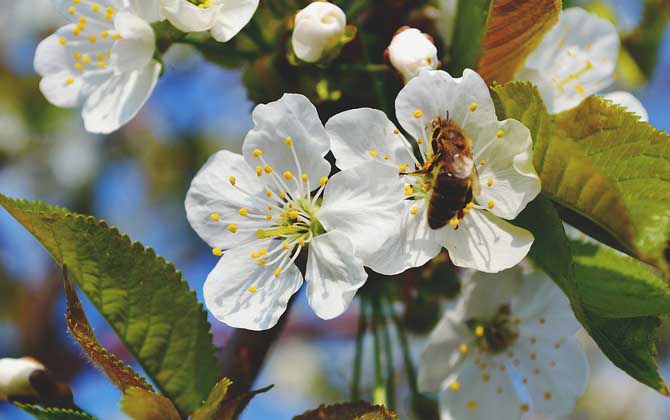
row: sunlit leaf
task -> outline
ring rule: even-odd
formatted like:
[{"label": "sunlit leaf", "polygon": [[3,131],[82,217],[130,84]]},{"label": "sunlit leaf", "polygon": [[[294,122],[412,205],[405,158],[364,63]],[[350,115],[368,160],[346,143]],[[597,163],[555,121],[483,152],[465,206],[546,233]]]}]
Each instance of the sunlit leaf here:
[{"label": "sunlit leaf", "polygon": [[15,405],[39,420],[97,420],[96,418],[82,411],[72,409],[54,408],[45,408],[35,405],[15,403]]},{"label": "sunlit leaf", "polygon": [[132,243],[130,239],[102,221],[71,213],[67,210],[35,201],[14,200],[0,195],[0,204],[41,242],[58,264],[67,265],[71,277],[106,319],[162,393],[172,400],[183,413],[190,413],[200,406],[217,380],[218,366],[206,316],[194,293],[171,264],[138,243]]},{"label": "sunlit leaf", "polygon": [[665,282],[646,265],[630,257],[618,253],[609,248],[589,243],[572,242],[571,245],[579,294],[585,307],[602,317],[622,318],[655,315],[662,315],[670,313],[670,290]]},{"label": "sunlit leaf", "polygon": [[559,207],[562,218],[598,240],[668,272],[670,264],[665,258],[670,232],[670,136],[657,130],[624,109],[598,97],[589,97],[576,108],[554,116],[548,115],[536,88],[527,82],[513,82],[493,88],[499,118],[516,118],[529,127],[533,136],[534,165],[541,177],[543,190]]},{"label": "sunlit leaf", "polygon": [[570,300],[573,311],[580,322],[606,356],[617,366],[639,381],[666,395],[669,390],[659,374],[656,362],[656,336],[655,331],[659,324],[658,317],[645,317],[606,319],[586,308],[580,294],[579,283],[580,279],[576,278],[570,243],[566,235],[561,221],[556,210],[549,199],[543,193],[524,210],[514,222],[534,233],[535,239],[529,255],[539,268],[546,272],[566,294]]},{"label": "sunlit leaf", "polygon": [[396,414],[388,410],[382,406],[374,406],[366,402],[360,401],[332,405],[328,406],[323,405],[315,410],[307,412],[294,418],[293,420],[397,420],[398,418]]},{"label": "sunlit leaf", "polygon": [[495,81],[502,83],[512,80],[515,74],[525,61],[528,56],[535,50],[548,30],[557,23],[561,7],[561,0],[529,0],[525,1],[511,0],[493,0],[486,25],[486,30],[483,40],[477,68],[480,75],[489,83]]},{"label": "sunlit leaf", "polygon": [[255,391],[247,392],[237,396],[231,397],[227,395],[229,388],[232,383],[229,379],[224,378],[215,385],[210,394],[206,402],[191,416],[191,420],[236,420],[249,403],[256,395],[269,391],[274,386],[269,386]]},{"label": "sunlit leaf", "polygon": [[66,318],[68,329],[80,345],[84,352],[92,362],[96,364],[108,377],[114,384],[122,390],[133,387],[137,387],[153,392],[153,388],[139,375],[129,366],[108,351],[99,344],[85,314],[75,289],[68,277],[65,266],[63,270],[64,282],[64,287],[67,301]]},{"label": "sunlit leaf", "polygon": [[134,420],[181,420],[181,416],[171,401],[160,395],[142,388],[129,388],[124,393],[121,400],[121,410]]}]

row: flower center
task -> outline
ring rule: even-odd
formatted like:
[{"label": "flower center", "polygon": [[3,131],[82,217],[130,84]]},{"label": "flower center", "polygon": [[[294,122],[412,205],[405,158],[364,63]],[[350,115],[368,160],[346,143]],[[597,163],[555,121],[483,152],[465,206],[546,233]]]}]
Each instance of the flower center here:
[{"label": "flower center", "polygon": [[206,9],[210,7],[212,2],[212,0],[187,0],[191,3],[198,6],[198,7],[202,9]]},{"label": "flower center", "polygon": [[[77,74],[83,74],[87,72],[106,69],[108,65],[112,46],[116,40],[121,39],[121,35],[114,30],[114,17],[116,13],[116,9],[112,7],[104,7],[96,3],[81,4],[78,0],[66,10],[72,16],[78,16],[78,20],[71,32],[64,33],[59,39],[59,44],[65,48],[72,58],[72,74],[64,79],[63,83],[68,86],[74,85],[78,79]],[[87,9],[82,13],[83,7]]]},{"label": "flower center", "polygon": [[513,323],[510,319],[510,309],[508,305],[504,305],[499,308],[496,314],[489,318],[474,318],[466,321],[466,325],[475,336],[475,345],[484,353],[497,354],[503,352],[512,345],[518,336],[518,334],[513,327]]}]

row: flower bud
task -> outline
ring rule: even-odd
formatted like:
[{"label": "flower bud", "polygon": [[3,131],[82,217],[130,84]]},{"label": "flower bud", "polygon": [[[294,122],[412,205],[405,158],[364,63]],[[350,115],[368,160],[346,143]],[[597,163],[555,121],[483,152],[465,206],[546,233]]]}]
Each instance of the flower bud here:
[{"label": "flower bud", "polygon": [[406,84],[411,79],[419,74],[423,70],[432,70],[437,69],[439,62],[437,56],[437,49],[429,35],[422,33],[417,28],[402,27],[396,33],[391,42],[387,50],[388,57],[392,65],[402,76]]},{"label": "flower bud", "polygon": [[0,360],[0,401],[6,401],[12,398],[33,396],[37,395],[30,382],[31,375],[36,371],[45,370],[44,366],[36,360],[29,358],[11,359],[13,358],[4,358]]},{"label": "flower bud", "polygon": [[331,3],[320,1],[312,3],[297,13],[294,22],[294,29],[292,37],[292,47],[297,58],[305,62],[314,63],[321,61],[334,51],[339,51],[341,40],[346,34],[346,15],[339,7]]}]

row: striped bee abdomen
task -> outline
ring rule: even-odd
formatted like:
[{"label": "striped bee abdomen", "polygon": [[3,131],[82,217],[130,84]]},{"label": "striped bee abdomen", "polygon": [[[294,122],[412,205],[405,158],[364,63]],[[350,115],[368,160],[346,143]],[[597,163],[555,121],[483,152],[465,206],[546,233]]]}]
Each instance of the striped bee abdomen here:
[{"label": "striped bee abdomen", "polygon": [[459,178],[448,172],[447,165],[441,165],[434,181],[427,214],[429,227],[433,229],[438,229],[446,225],[453,217],[463,218],[463,210],[469,202],[473,200],[472,181],[471,177],[465,178]]}]

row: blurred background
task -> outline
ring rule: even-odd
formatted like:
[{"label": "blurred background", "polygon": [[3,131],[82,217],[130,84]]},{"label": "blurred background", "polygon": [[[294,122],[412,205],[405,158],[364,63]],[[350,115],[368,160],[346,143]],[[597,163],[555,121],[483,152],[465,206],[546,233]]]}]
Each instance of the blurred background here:
[{"label": "blurred background", "polygon": [[[191,179],[207,158],[218,149],[239,150],[246,131],[250,128],[252,103],[248,98],[240,73],[210,64],[189,47],[172,47],[165,58],[165,73],[148,103],[130,125],[110,136],[95,136],[84,132],[79,112],[59,109],[49,105],[40,93],[32,62],[36,44],[64,22],[48,0],[0,0],[0,193],[15,197],[36,199],[102,218],[174,263],[201,297],[201,285],[216,261],[208,247],[189,229],[182,202]],[[58,269],[42,248],[18,223],[0,209],[0,357],[30,355],[40,360],[60,378],[71,383],[77,404],[103,419],[125,419],[118,409],[119,392],[85,360],[74,341],[67,334],[64,317],[65,303]],[[347,400],[357,325],[356,307],[334,321],[317,320],[301,295],[293,309],[287,325],[256,385],[276,384],[273,390],[256,398],[242,418],[246,420],[265,419],[286,419],[320,404]],[[571,419],[615,420],[646,420],[670,418],[670,400],[637,383],[606,360],[584,334],[584,342],[592,362],[591,385]],[[633,90],[649,112],[651,123],[661,130],[670,129],[670,37],[666,28],[653,77]],[[581,2],[611,15],[623,33],[637,25],[642,13],[642,0],[613,0],[606,2]],[[84,306],[102,344],[123,358],[130,357],[104,320],[87,301]],[[7,404],[0,403],[0,419],[18,420],[30,418]],[[231,329],[211,318],[216,345],[223,345]],[[667,381],[669,372],[666,336],[660,366]],[[413,351],[419,354],[424,336],[413,335]],[[369,391],[372,383],[371,374],[363,374],[363,388]],[[397,360],[402,393],[401,361]],[[403,419],[408,409],[401,407],[399,413]],[[399,404],[406,407],[401,394]]]}]

